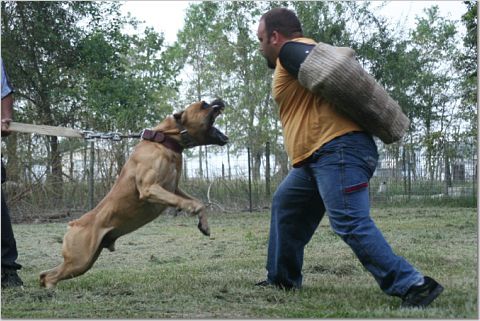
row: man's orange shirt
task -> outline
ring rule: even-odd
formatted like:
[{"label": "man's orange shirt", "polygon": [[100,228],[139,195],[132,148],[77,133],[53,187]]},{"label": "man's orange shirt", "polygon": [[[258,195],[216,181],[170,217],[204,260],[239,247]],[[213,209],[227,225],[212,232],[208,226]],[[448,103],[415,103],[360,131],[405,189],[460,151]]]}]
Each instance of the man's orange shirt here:
[{"label": "man's orange shirt", "polygon": [[[331,104],[319,96],[314,94],[301,86],[299,82],[285,70],[278,59],[277,60],[273,79],[272,90],[272,94],[279,108],[279,115],[283,126],[284,142],[288,155],[293,166],[306,159],[322,146],[333,139],[337,137],[352,131],[362,131],[361,127],[351,120],[337,113]],[[297,38],[292,40],[294,41],[312,44],[316,44],[316,42],[307,38]]]}]

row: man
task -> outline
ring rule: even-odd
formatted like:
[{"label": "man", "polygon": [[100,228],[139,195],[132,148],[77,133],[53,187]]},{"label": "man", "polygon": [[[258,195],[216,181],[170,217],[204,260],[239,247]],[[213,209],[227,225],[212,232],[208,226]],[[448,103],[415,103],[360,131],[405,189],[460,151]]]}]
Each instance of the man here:
[{"label": "man", "polygon": [[442,291],[443,287],[430,277],[425,277],[403,258],[394,253],[370,217],[368,183],[375,170],[378,158],[377,148],[373,139],[357,124],[336,112],[333,105],[303,88],[295,78],[285,70],[278,58],[282,45],[291,40],[315,45],[313,40],[303,37],[302,27],[295,13],[283,8],[273,8],[260,18],[257,34],[262,55],[266,58],[269,67],[275,68],[272,87],[272,94],[278,106],[283,129],[285,146],[293,167],[273,196],[267,263],[267,279],[256,284],[260,286],[274,286],[285,289],[300,288],[302,284],[302,271],[304,249],[327,211],[332,229],[349,245],[365,268],[372,274],[382,290],[389,295],[401,297],[403,307],[424,307],[431,303]]},{"label": "man", "polygon": [[[18,254],[8,208],[5,200],[5,196],[2,188],[1,195],[1,266],[1,288],[22,286],[23,282],[18,275],[17,270],[21,269],[21,265],[16,262]],[[9,127],[13,114],[13,90],[9,83],[4,67],[3,62],[0,57],[1,67],[1,136],[4,137],[10,135]],[[6,172],[2,160],[1,165],[1,183],[3,184],[6,179]]]}]

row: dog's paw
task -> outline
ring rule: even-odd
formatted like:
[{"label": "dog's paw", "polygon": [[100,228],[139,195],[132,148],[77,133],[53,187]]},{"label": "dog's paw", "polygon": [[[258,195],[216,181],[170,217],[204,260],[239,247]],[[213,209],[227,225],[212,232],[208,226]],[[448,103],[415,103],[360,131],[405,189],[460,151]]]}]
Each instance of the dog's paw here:
[{"label": "dog's paw", "polygon": [[187,201],[186,205],[182,208],[191,215],[195,215],[199,214],[203,209],[204,211],[205,206],[201,203],[197,201]]},{"label": "dog's paw", "polygon": [[55,283],[47,281],[47,277],[50,271],[43,271],[45,272],[41,272],[39,278],[39,285],[44,288],[49,289],[51,289],[55,287]]},{"label": "dog's paw", "polygon": [[206,236],[210,236],[210,230],[208,226],[204,227],[200,221],[197,226],[200,231]]}]

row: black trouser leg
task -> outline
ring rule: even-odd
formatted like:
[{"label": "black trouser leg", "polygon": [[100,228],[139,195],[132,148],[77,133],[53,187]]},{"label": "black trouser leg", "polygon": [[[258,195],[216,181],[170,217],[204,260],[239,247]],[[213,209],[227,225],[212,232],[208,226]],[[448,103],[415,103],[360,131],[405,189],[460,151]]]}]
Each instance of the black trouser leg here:
[{"label": "black trouser leg", "polygon": [[1,196],[1,264],[2,268],[12,268],[17,270],[21,268],[21,265],[15,262],[18,256],[16,242],[14,236],[11,222],[8,208],[6,203],[4,194],[2,189]]}]

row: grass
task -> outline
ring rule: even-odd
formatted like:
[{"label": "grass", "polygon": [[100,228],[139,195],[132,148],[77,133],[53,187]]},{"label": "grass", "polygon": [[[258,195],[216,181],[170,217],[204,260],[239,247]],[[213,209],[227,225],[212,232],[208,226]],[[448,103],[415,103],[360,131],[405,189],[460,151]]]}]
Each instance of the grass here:
[{"label": "grass", "polygon": [[306,249],[304,268],[304,286],[302,290],[289,292],[252,286],[255,282],[263,279],[269,226],[269,213],[210,214],[212,237],[204,237],[196,228],[196,218],[177,216],[162,216],[148,225],[118,240],[115,253],[104,251],[92,269],[81,277],[60,282],[55,290],[45,290],[38,286],[38,273],[61,262],[61,240],[66,228],[66,223],[27,225],[14,225],[19,253],[19,262],[25,266],[20,272],[26,288],[2,290],[2,318],[27,318],[31,319],[74,318],[124,319],[167,318],[386,318],[465,318],[474,319],[478,318],[477,275],[477,216],[474,208],[383,208],[372,210],[372,216],[396,252],[405,257],[422,272],[435,278],[445,286],[445,292],[427,309],[400,309],[400,299],[383,294],[369,273],[363,268],[345,243],[331,231],[326,217]]}]

